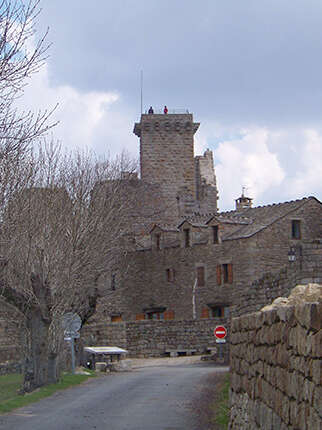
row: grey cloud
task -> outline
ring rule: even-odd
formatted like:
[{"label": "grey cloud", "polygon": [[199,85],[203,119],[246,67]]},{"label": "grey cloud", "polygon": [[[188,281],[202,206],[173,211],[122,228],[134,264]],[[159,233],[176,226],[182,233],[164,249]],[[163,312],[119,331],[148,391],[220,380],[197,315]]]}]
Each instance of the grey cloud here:
[{"label": "grey cloud", "polygon": [[263,125],[298,122],[308,123],[319,120],[322,114],[321,97],[321,82],[322,6],[320,1],[243,1],[167,1],[108,1],[98,0],[91,2],[71,0],[50,2],[43,3],[42,22],[49,22],[54,43],[50,63],[52,80],[57,83],[66,82],[81,89],[116,90],[121,92],[129,104],[137,103],[140,69],[144,68],[144,76],[146,104],[165,104],[181,107],[188,107],[204,117],[208,116],[229,123],[250,123],[258,121]]}]

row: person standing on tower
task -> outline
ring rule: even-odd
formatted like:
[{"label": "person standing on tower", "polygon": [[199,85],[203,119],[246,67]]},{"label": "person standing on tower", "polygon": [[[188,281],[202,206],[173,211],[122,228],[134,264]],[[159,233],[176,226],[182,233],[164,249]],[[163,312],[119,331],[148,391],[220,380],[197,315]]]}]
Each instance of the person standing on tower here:
[{"label": "person standing on tower", "polygon": [[168,109],[167,106],[164,106],[164,114],[167,114],[168,113]]},{"label": "person standing on tower", "polygon": [[153,108],[152,107],[151,105],[148,111],[148,114],[153,114],[154,112]]}]

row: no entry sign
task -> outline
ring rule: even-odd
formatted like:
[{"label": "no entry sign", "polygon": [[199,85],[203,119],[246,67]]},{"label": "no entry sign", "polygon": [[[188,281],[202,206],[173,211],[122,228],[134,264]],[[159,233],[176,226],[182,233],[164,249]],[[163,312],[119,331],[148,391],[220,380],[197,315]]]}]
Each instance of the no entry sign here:
[{"label": "no entry sign", "polygon": [[216,328],[214,330],[214,336],[218,339],[224,339],[226,337],[227,333],[227,331],[225,327],[223,326],[216,326]]}]

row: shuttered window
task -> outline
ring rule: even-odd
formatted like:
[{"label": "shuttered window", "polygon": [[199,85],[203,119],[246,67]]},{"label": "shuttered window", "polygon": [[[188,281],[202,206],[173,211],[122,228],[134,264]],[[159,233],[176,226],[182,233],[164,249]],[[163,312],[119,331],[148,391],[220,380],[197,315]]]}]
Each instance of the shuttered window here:
[{"label": "shuttered window", "polygon": [[221,277],[221,265],[217,265],[216,272],[217,281],[217,285],[221,285],[222,282]]},{"label": "shuttered window", "polygon": [[232,264],[228,264],[227,267],[228,265],[228,283],[233,283],[233,268]]},{"label": "shuttered window", "polygon": [[217,285],[221,285],[223,283],[233,283],[233,265],[231,264],[225,264],[221,265],[217,265],[216,271],[217,279]]},{"label": "shuttered window", "polygon": [[136,320],[144,320],[145,318],[145,314],[143,313],[139,314],[136,314]]},{"label": "shuttered window", "polygon": [[209,318],[209,309],[207,308],[203,308],[201,314],[201,318]]},{"label": "shuttered window", "polygon": [[164,314],[164,320],[174,320],[175,318],[175,312],[172,310],[167,310],[169,311],[165,311]]},{"label": "shuttered window", "polygon": [[211,309],[211,314],[213,318],[225,318],[229,317],[229,306],[227,305],[218,305],[216,306],[212,306]]},{"label": "shuttered window", "polygon": [[175,280],[175,270],[173,268],[170,268],[166,269],[166,276],[167,282],[174,282]]},{"label": "shuttered window", "polygon": [[196,268],[197,276],[197,286],[204,286],[205,284],[205,268],[202,266]]}]

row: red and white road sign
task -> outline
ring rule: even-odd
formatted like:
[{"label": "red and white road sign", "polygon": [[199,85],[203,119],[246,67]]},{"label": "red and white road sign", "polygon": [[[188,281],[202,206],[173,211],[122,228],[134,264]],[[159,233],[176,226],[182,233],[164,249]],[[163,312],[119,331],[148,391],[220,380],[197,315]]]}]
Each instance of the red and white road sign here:
[{"label": "red and white road sign", "polygon": [[223,326],[216,326],[214,330],[214,336],[218,339],[224,339],[226,337],[227,333],[227,331],[225,327]]}]

